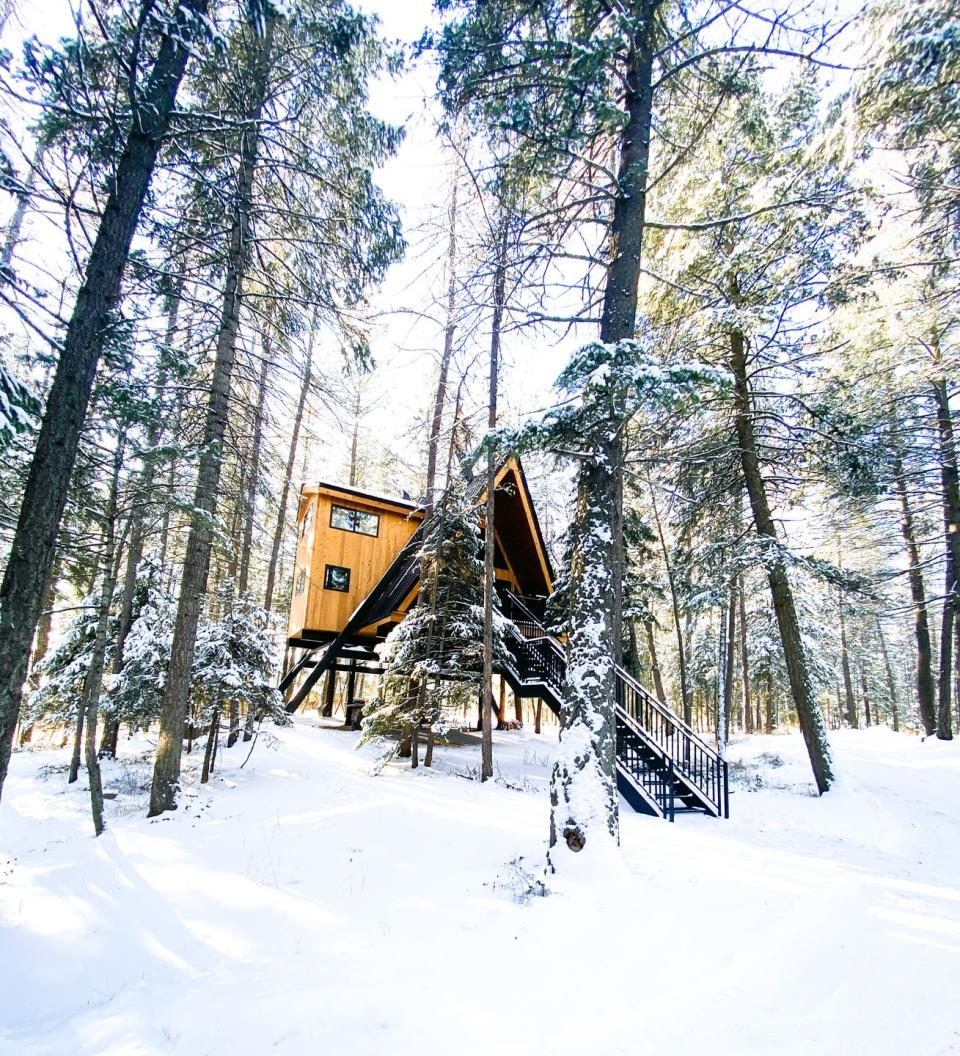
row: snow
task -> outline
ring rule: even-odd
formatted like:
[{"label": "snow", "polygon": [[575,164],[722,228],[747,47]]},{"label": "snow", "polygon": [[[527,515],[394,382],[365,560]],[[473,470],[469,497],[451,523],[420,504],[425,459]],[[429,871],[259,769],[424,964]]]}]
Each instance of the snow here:
[{"label": "snow", "polygon": [[840,781],[824,798],[815,797],[799,734],[733,740],[729,753],[733,778],[730,822],[688,815],[673,825],[621,810],[622,865],[580,854],[577,872],[548,880],[548,897],[523,897],[544,855],[555,734],[496,733],[497,781],[483,785],[467,779],[480,763],[475,734],[438,750],[434,772],[390,765],[373,777],[375,748],[354,749],[358,736],[308,715],[265,735],[242,770],[249,745],[237,744],[203,789],[191,769],[179,812],[153,821],[144,818],[147,741],[128,742],[121,763],[105,764],[105,785],[116,788],[104,837],[93,839],[84,780],[69,788],[62,773],[42,770],[66,763],[65,749],[16,752],[0,809],[1,1052],[20,1056],[202,1054],[530,1053],[691,1054],[943,1054],[960,1050],[954,993],[960,940],[960,747],[877,729],[833,733]]}]

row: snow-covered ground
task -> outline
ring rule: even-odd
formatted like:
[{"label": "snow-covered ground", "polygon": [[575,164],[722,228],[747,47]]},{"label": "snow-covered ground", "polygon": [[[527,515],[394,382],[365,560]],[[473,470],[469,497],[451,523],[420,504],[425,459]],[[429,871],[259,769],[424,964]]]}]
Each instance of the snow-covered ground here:
[{"label": "snow-covered ground", "polygon": [[929,1056],[960,1051],[960,747],[876,730],[833,735],[842,782],[823,799],[814,798],[798,735],[755,737],[730,747],[735,779],[730,822],[683,816],[673,825],[622,811],[623,869],[554,884],[548,897],[524,897],[543,851],[547,825],[546,784],[555,739],[523,732],[497,734],[498,782],[482,786],[468,778],[478,759],[475,743],[442,749],[435,772],[388,767],[374,776],[372,750],[353,751],[357,736],[303,717],[259,746],[244,769],[245,745],[230,749],[209,787],[187,789],[180,812],[152,822],[143,817],[149,771],[132,746],[106,782],[118,790],[103,838],[93,839],[84,782],[66,787],[63,752],[25,751],[15,756],[0,813],[0,1052],[27,1056],[181,1054],[188,1056],[408,1054],[780,1054]]}]

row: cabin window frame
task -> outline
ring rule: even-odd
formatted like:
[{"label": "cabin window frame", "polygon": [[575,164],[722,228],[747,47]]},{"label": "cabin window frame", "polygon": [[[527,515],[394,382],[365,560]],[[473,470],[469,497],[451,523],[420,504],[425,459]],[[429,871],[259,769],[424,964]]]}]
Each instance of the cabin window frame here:
[{"label": "cabin window frame", "polygon": [[299,567],[296,573],[294,587],[294,596],[298,597],[304,593],[307,581],[306,570],[304,567]]},{"label": "cabin window frame", "polygon": [[[324,568],[323,589],[341,593],[350,593],[351,571],[350,567],[325,564]],[[346,573],[346,585],[342,587],[331,585],[330,572],[341,572]]]},{"label": "cabin window frame", "polygon": [[[331,503],[330,520],[330,527],[336,530],[344,531],[353,534],[358,534],[370,538],[378,538],[381,515],[366,509],[346,506],[338,503]],[[361,514],[375,519],[375,532],[365,532],[356,527],[346,527],[334,523],[334,517],[337,511],[343,511],[350,514]]]}]

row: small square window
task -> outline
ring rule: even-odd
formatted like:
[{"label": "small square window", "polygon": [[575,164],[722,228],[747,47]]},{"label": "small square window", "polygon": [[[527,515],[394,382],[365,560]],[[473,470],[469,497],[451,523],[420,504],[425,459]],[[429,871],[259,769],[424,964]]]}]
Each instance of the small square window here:
[{"label": "small square window", "polygon": [[326,565],[324,576],[324,588],[330,590],[342,592],[349,592],[350,586],[350,569],[339,566]]},{"label": "small square window", "polygon": [[354,531],[361,534],[372,536],[378,536],[379,516],[362,510],[356,510],[354,518]]}]

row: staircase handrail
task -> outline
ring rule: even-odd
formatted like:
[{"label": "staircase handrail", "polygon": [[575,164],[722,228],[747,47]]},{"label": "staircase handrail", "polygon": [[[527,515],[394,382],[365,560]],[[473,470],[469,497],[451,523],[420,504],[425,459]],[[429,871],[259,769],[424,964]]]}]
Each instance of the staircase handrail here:
[{"label": "staircase handrail", "polygon": [[[719,753],[696,733],[688,723],[647,690],[621,667],[617,666],[616,671],[618,677],[646,699],[650,706],[671,723],[680,729],[705,752],[719,759]],[[549,642],[551,646],[565,658],[565,653],[559,642],[550,635],[542,623],[520,599],[512,592],[508,592],[511,603],[521,610],[527,621],[538,625],[543,631],[543,635]]]},{"label": "staircase handrail", "polygon": [[[664,705],[618,665],[615,670],[617,679],[640,696],[645,705],[660,716],[668,730],[666,741],[660,741],[642,726],[622,704],[616,703],[616,712],[628,720],[631,728],[648,744],[663,752],[691,788],[720,812],[724,811],[726,795],[725,763],[718,751],[701,738],[685,721]],[[542,623],[521,600],[511,592],[507,592],[510,602],[519,610],[525,621],[543,629],[543,637],[533,640],[546,642],[565,664],[566,656],[562,645],[547,632]],[[704,774],[702,765],[693,765],[694,755],[699,755],[710,773]]]},{"label": "staircase handrail", "polygon": [[620,679],[644,697],[653,709],[685,733],[688,738],[705,752],[719,760],[720,756],[716,749],[697,734],[688,723],[651,693],[622,668],[618,666],[617,673]]}]

